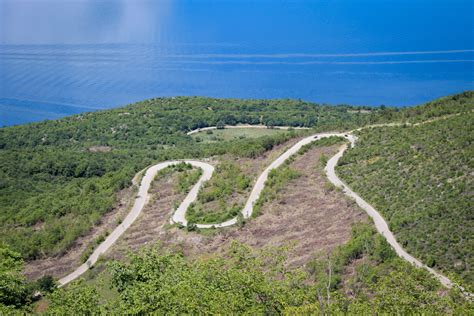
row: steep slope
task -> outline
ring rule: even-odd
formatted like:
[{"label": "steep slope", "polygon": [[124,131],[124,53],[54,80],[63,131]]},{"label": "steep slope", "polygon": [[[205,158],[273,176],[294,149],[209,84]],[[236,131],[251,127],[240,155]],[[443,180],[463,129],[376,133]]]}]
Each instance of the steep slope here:
[{"label": "steep slope", "polygon": [[222,254],[189,258],[176,251],[157,247],[149,247],[131,255],[128,261],[111,263],[106,270],[87,282],[73,284],[67,288],[60,289],[49,295],[49,312],[53,314],[76,313],[128,314],[133,313],[182,314],[190,311],[211,314],[287,314],[294,315],[347,314],[351,315],[370,314],[426,314],[430,315],[469,314],[473,312],[473,304],[462,299],[456,291],[445,292],[440,285],[426,270],[418,269],[398,258],[384,240],[368,225],[358,225],[353,228],[351,240],[339,247],[330,256],[313,260],[307,266],[290,268],[285,264],[290,258],[287,247],[268,247],[258,250],[236,242],[230,243]]},{"label": "steep slope", "polygon": [[357,147],[350,150],[341,158],[337,171],[352,189],[357,192],[383,214],[400,243],[410,252],[432,267],[456,274],[472,287],[474,283],[474,276],[472,271],[474,242],[472,235],[474,228],[473,214],[474,206],[472,195],[473,180],[474,134],[473,124],[474,120],[474,102],[471,102],[467,111],[460,115],[448,116],[432,122],[416,126],[383,127],[361,130]]},{"label": "steep slope", "polygon": [[[116,292],[116,296],[106,298],[96,295],[97,288],[74,284],[67,290],[56,291],[50,297],[50,313],[62,313],[66,307],[69,312],[147,312],[222,311],[222,301],[230,313],[322,313],[331,312],[368,313],[418,312],[432,314],[472,312],[472,305],[463,300],[455,288],[447,294],[430,275],[398,259],[382,237],[376,234],[369,225],[354,227],[352,239],[326,259],[319,258],[302,267],[288,267],[294,258],[285,258],[282,248],[266,253],[228,242],[230,252],[223,257],[206,256],[191,260],[175,253],[167,255],[163,249],[146,251],[126,263],[116,263],[106,273],[112,274],[112,281],[106,284]],[[436,257],[423,257],[424,251],[444,247],[438,255],[443,255],[454,249],[447,259],[451,259],[461,251],[464,267],[469,267],[472,245],[469,233],[472,229],[472,193],[464,188],[472,188],[472,121],[471,92],[427,104],[424,109],[398,111],[382,109],[364,123],[407,120],[418,122],[431,119],[429,123],[417,126],[388,126],[360,131],[359,144],[341,160],[339,171],[354,189],[383,212],[395,230],[393,219],[400,229],[398,237],[411,252],[410,243],[399,238],[405,231],[424,247],[417,255],[431,265],[447,270]],[[86,218],[84,227],[91,223],[87,219],[100,218],[100,213],[89,213],[80,206],[87,205],[94,211],[94,201],[86,198],[114,197],[116,188],[110,185],[126,176],[117,172],[135,172],[144,162],[179,157],[221,155],[226,154],[251,158],[296,135],[292,132],[274,137],[230,141],[211,146],[200,144],[185,136],[183,130],[177,128],[159,142],[170,141],[169,144],[151,145],[140,153],[138,143],[141,134],[136,133],[127,141],[95,143],[91,140],[64,142],[60,139],[57,144],[31,145],[20,141],[17,147],[7,140],[3,142],[2,157],[10,158],[2,170],[5,175],[1,187],[6,194],[1,197],[11,212],[4,214],[2,237],[21,250],[22,242],[38,242],[37,231],[45,233],[43,248],[56,241],[49,220],[62,219],[55,224],[66,232]],[[42,204],[13,216],[13,210],[23,202],[15,193],[25,185],[45,184],[45,195],[37,197],[33,202],[62,206],[54,217],[42,217],[40,221],[23,223],[19,220],[33,210],[34,217],[49,209]],[[70,170],[85,170],[73,164],[75,153],[83,162],[92,157],[92,164],[85,167],[90,176],[79,177]],[[15,245],[7,238],[20,227],[24,233]],[[25,173],[16,181],[14,168],[21,163],[20,171],[30,170],[30,177]],[[67,195],[55,196],[56,188],[77,189]],[[470,270],[456,271],[469,284]],[[15,307],[0,300],[0,311]],[[18,128],[17,140],[30,133]],[[14,282],[25,285],[25,281],[15,274]],[[453,105],[449,111],[442,107],[443,102]],[[31,160],[43,158],[46,152],[46,159],[40,164]],[[73,200],[72,209],[80,208],[68,213],[67,206]],[[51,173],[36,172],[42,168],[55,171]],[[392,208],[382,205],[387,201],[397,206]],[[67,160],[58,162],[54,160],[56,155]],[[279,191],[290,195],[293,188]],[[54,122],[62,128],[69,128],[61,122]],[[104,126],[115,121],[111,117],[109,122],[100,122]],[[445,244],[464,238],[461,243]],[[39,192],[23,190],[33,196]],[[393,192],[403,192],[402,199]],[[432,241],[440,242],[430,249]],[[0,263],[9,261],[0,256]],[[365,148],[364,152],[355,151],[360,147]],[[415,204],[417,213],[409,208]],[[183,230],[178,230],[179,234],[188,234]],[[448,156],[451,161],[440,161]],[[337,190],[331,193],[343,195]],[[297,225],[287,233],[298,229]],[[149,118],[145,112],[144,121]],[[22,301],[17,307],[25,305]]]},{"label": "steep slope", "polygon": [[117,192],[131,185],[131,179],[136,172],[153,163],[176,158],[198,158],[227,154],[252,158],[295,135],[288,133],[255,139],[241,139],[210,144],[199,143],[185,133],[191,129],[218,124],[255,124],[303,126],[335,126],[363,124],[377,119],[380,115],[378,110],[360,113],[357,107],[343,106],[335,107],[319,105],[302,101],[282,100],[250,100],[216,99],[195,97],[153,99],[118,109],[72,116],[57,120],[0,129],[0,239],[13,247],[28,260],[61,254],[73,245],[78,237],[85,234],[108,212],[117,204]]}]

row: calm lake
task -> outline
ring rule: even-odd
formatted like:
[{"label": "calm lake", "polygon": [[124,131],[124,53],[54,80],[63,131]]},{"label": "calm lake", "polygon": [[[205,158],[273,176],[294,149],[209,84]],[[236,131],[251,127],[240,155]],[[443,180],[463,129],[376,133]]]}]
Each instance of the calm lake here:
[{"label": "calm lake", "polygon": [[192,95],[243,98],[299,98],[320,103],[366,105],[389,105],[402,106],[418,104],[440,96],[474,88],[474,10],[472,1],[328,1],[252,1],[240,0],[200,1],[182,0],[178,1],[36,0],[0,0],[0,126],[55,118],[76,113],[120,106],[143,99],[161,96]]}]

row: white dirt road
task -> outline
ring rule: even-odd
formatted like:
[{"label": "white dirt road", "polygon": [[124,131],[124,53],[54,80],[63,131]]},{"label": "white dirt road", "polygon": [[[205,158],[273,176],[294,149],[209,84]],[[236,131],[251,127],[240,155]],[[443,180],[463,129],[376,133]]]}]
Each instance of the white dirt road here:
[{"label": "white dirt road", "polygon": [[140,187],[133,206],[129,213],[123,221],[94,251],[84,264],[80,266],[74,271],[59,280],[59,285],[64,286],[84,273],[93,265],[94,265],[102,254],[106,252],[133,223],[139,215],[149,199],[148,191],[153,180],[157,172],[169,166],[184,162],[202,169],[203,173],[198,181],[193,187],[175,213],[173,217],[179,221],[181,220],[185,221],[185,213],[189,205],[196,199],[199,189],[205,181],[209,180],[213,174],[214,168],[212,165],[203,162],[191,160],[177,160],[159,163],[147,169],[141,181]]},{"label": "white dirt road", "polygon": [[[157,172],[171,165],[183,162],[190,164],[203,170],[203,174],[171,217],[171,223],[176,223],[186,226],[188,223],[186,219],[186,212],[190,204],[194,202],[203,183],[211,178],[214,170],[213,166],[204,162],[193,160],[178,160],[163,162],[148,168],[140,184],[139,191],[132,209],[125,219],[95,250],[88,260],[71,273],[59,280],[60,286],[64,286],[84,273],[96,262],[101,254],[105,253],[132,224],[139,215],[149,199],[148,190]],[[426,269],[446,287],[451,288],[454,284],[450,279],[427,266],[406,252],[396,240],[388,225],[380,213],[353,191],[336,175],[335,167],[349,145],[342,145],[338,153],[328,160],[325,170],[329,181],[342,189],[345,194],[353,199],[373,220],[377,230],[387,241],[400,257],[414,265]],[[241,213],[243,218],[247,219],[251,217],[254,203],[258,200],[271,170],[279,167],[290,157],[299,151],[302,146],[326,137],[337,136],[347,139],[351,147],[355,146],[357,138],[349,131],[348,133],[323,133],[312,135],[301,140],[286,151],[270,164],[259,176]],[[222,223],[208,224],[196,224],[198,228],[227,227],[238,223],[238,216]],[[240,125],[238,126],[227,126],[224,128],[267,128],[264,126]],[[195,130],[186,134],[190,135],[202,131],[216,129],[216,127],[209,127]],[[466,296],[472,297],[471,293],[466,293],[463,288],[459,287]],[[276,127],[282,129],[287,129],[290,127]],[[398,124],[386,124],[392,126]]]}]

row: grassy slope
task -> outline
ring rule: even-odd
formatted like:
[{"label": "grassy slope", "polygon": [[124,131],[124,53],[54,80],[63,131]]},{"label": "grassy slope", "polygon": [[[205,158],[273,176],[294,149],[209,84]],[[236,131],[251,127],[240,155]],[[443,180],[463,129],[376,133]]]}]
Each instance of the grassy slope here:
[{"label": "grassy slope", "polygon": [[[337,171],[350,186],[383,214],[400,242],[411,252],[429,265],[458,275],[470,286],[474,286],[474,274],[472,274],[474,241],[471,237],[474,230],[473,213],[474,207],[472,198],[474,157],[474,112],[474,99],[471,94],[462,104],[457,103],[457,111],[466,111],[461,115],[453,116],[426,124],[412,127],[385,127],[361,131],[357,146],[346,153],[340,161]],[[448,108],[452,99],[445,99],[444,108],[438,103],[426,106],[426,112],[422,108],[409,110],[412,114],[416,112],[422,114],[412,117],[412,121],[421,121],[435,116],[427,115],[434,106],[439,114],[449,114],[453,109]]]}]

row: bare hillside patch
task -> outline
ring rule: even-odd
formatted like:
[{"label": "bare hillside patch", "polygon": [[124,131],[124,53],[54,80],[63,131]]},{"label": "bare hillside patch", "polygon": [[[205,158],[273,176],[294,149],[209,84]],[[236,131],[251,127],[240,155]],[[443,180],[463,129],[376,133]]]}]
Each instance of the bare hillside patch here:
[{"label": "bare hillside patch", "polygon": [[[337,146],[322,148],[316,148],[309,150],[306,154],[297,157],[291,166],[300,172],[301,176],[289,182],[285,188],[279,192],[276,199],[263,205],[261,216],[250,220],[242,227],[234,227],[201,233],[188,232],[177,228],[166,229],[167,217],[174,202],[178,204],[180,200],[170,189],[172,184],[168,184],[168,189],[162,188],[159,196],[150,207],[155,209],[151,212],[159,212],[163,221],[161,225],[156,221],[153,237],[147,237],[141,232],[148,231],[146,227],[141,226],[140,221],[136,223],[136,242],[128,242],[132,249],[144,244],[140,242],[140,238],[147,242],[159,242],[166,246],[182,251],[187,255],[204,255],[222,251],[233,239],[255,247],[287,245],[292,245],[289,265],[302,265],[308,262],[318,252],[328,252],[349,240],[353,223],[367,220],[366,215],[341,193],[327,185],[326,177],[319,161],[322,154],[329,157],[337,151]],[[115,256],[119,253],[124,254],[126,247],[113,250]],[[260,163],[262,169],[268,164]],[[274,159],[273,153],[268,154]],[[126,235],[130,237],[133,233]]]}]

